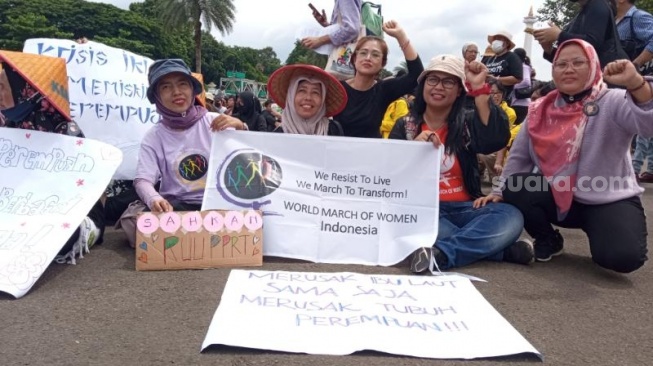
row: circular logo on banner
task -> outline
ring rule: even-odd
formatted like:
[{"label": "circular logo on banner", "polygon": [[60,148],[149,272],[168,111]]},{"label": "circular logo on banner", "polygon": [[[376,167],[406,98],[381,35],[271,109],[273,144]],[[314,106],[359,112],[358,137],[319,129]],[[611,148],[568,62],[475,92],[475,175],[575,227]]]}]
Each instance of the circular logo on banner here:
[{"label": "circular logo on banner", "polygon": [[257,152],[244,152],[234,156],[224,168],[222,172],[222,182],[219,183],[234,197],[250,200],[264,197],[272,193],[280,186],[282,178],[282,171],[279,163],[270,157],[261,154]]},{"label": "circular logo on banner", "polygon": [[207,159],[203,156],[199,154],[193,154],[183,158],[179,163],[178,169],[180,176],[184,179],[188,181],[196,181],[204,177],[208,171],[208,163]]}]

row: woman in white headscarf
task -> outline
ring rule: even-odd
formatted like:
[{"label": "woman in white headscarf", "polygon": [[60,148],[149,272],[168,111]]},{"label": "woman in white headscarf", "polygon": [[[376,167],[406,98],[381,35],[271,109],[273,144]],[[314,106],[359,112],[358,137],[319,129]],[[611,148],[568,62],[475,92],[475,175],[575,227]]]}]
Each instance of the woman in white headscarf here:
[{"label": "woman in white headscarf", "polygon": [[268,89],[272,99],[283,108],[281,127],[274,131],[287,133],[311,135],[333,135],[340,136],[344,134],[340,123],[328,118],[338,113],[344,108],[347,102],[346,92],[338,80],[320,68],[311,65],[295,64],[282,67],[272,74],[268,83]]}]

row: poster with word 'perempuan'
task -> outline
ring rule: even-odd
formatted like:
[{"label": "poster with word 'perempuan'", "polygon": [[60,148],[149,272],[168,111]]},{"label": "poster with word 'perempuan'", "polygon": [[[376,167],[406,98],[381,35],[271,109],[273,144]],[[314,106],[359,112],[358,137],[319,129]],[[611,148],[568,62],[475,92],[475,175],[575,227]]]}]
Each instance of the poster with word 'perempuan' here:
[{"label": "poster with word 'perempuan'", "polygon": [[148,85],[147,72],[153,60],[127,51],[95,42],[79,44],[71,40],[38,38],[26,40],[23,52],[62,58],[66,61],[71,116],[80,126],[87,137],[97,139],[117,147],[122,151],[125,158],[115,174],[115,179],[133,179],[136,171],[137,159],[141,141],[145,134],[160,118],[154,105],[148,101],[146,94]]},{"label": "poster with word 'perempuan'", "polygon": [[422,276],[366,275],[354,273],[326,273],[232,270],[202,346],[202,351],[212,345],[220,345],[309,354],[346,355],[357,351],[372,350],[392,354],[428,358],[455,359],[469,359],[531,353],[541,357],[538,351],[511,326],[476,289],[468,279],[457,276],[428,277]]},{"label": "poster with word 'perempuan'", "polygon": [[376,265],[392,265],[401,261],[418,248],[433,246],[438,229],[438,186],[441,150],[426,142],[400,141],[341,137],[274,134],[246,131],[225,131],[214,134],[204,199],[202,209],[251,209],[263,211],[265,244],[263,255],[287,257],[326,263],[342,263]]},{"label": "poster with word 'perempuan'", "polygon": [[93,140],[21,129],[0,128],[0,173],[2,180],[0,187],[0,290],[16,297],[24,296],[43,273],[100,197],[123,158],[121,151],[112,146]]}]

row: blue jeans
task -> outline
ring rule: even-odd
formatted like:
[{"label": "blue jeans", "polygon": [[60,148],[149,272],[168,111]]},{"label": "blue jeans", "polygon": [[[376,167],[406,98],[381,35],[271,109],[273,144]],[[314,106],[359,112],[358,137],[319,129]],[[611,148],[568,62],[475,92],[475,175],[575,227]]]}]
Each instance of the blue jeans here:
[{"label": "blue jeans", "polygon": [[633,156],[632,164],[636,175],[639,175],[643,164],[645,159],[647,159],[647,163],[646,172],[653,173],[653,139],[645,138],[639,136],[639,134],[636,138],[636,147]]},{"label": "blue jeans", "polygon": [[464,202],[440,202],[439,219],[439,229],[435,246],[441,250],[448,257],[448,263],[443,269],[464,266],[483,259],[497,261],[503,261],[503,250],[514,243],[519,237],[523,229],[523,217],[520,211],[512,205],[501,203],[489,203],[485,206],[477,209],[472,208],[473,201]]}]

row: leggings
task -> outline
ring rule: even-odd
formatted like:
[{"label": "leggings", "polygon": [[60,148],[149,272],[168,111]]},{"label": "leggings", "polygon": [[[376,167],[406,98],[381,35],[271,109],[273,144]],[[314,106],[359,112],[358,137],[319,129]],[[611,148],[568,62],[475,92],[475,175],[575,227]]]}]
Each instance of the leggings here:
[{"label": "leggings", "polygon": [[546,239],[552,236],[555,232],[552,225],[568,228],[582,229],[588,235],[590,250],[593,261],[602,267],[622,273],[629,273],[641,267],[647,259],[647,234],[646,219],[640,198],[636,196],[609,203],[595,205],[585,204],[574,201],[566,217],[562,220],[558,220],[557,209],[549,186],[545,191],[529,189],[523,185],[511,184],[511,179],[521,179],[522,183],[528,176],[533,176],[540,181],[544,181],[544,176],[533,174],[517,174],[508,178],[503,195],[505,201],[517,207],[524,216],[524,229],[537,241]]}]

